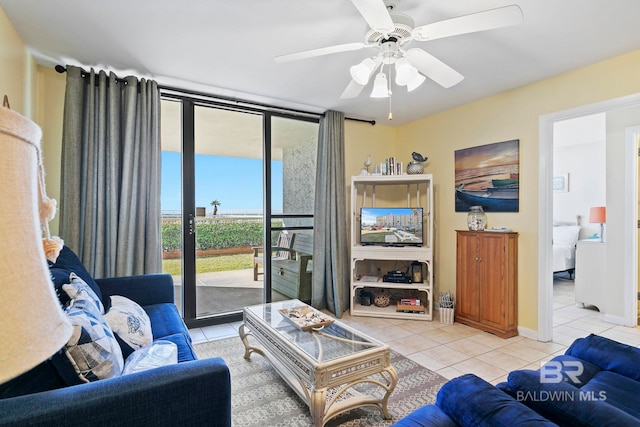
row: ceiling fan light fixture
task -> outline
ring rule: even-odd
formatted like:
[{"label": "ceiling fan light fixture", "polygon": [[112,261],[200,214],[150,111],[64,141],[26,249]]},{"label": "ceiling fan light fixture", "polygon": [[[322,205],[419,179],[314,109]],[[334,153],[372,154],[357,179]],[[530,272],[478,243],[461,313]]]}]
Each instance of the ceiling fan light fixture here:
[{"label": "ceiling fan light fixture", "polygon": [[370,97],[375,98],[384,98],[389,97],[389,91],[388,87],[387,78],[384,73],[380,72],[376,76],[373,87]]},{"label": "ceiling fan light fixture", "polygon": [[354,81],[361,85],[366,85],[372,72],[375,67],[375,63],[373,59],[369,58],[366,58],[358,64],[350,67],[350,74]]},{"label": "ceiling fan light fixture", "polygon": [[417,73],[407,84],[407,88],[408,92],[411,92],[420,86],[426,79],[426,77],[419,73]]},{"label": "ceiling fan light fixture", "polygon": [[401,58],[396,61],[395,66],[396,75],[395,82],[400,86],[406,85],[415,78],[418,74],[418,70],[410,64],[410,62],[405,58]]}]

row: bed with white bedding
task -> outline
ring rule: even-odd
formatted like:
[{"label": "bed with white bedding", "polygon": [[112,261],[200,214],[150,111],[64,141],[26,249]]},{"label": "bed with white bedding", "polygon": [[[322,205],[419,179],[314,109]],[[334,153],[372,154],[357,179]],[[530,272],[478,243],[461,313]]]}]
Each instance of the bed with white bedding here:
[{"label": "bed with white bedding", "polygon": [[553,227],[553,253],[552,264],[554,273],[563,272],[567,272],[571,279],[575,269],[575,260],[576,244],[578,240],[580,231],[580,226],[576,225],[557,225]]}]

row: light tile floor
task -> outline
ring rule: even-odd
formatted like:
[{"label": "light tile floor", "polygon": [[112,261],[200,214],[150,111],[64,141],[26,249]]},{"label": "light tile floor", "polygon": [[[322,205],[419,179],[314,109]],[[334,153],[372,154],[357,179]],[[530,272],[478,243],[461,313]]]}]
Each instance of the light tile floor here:
[{"label": "light tile floor", "polygon": [[[345,313],[341,321],[373,337],[390,345],[392,349],[447,378],[451,378],[467,373],[473,373],[494,384],[505,380],[509,372],[516,369],[538,369],[541,364],[558,354],[562,354],[575,339],[594,333],[631,345],[640,347],[640,328],[631,328],[619,326],[603,321],[602,316],[596,309],[576,307],[573,297],[573,281],[561,278],[554,281],[554,338],[552,342],[542,342],[520,336],[504,339],[458,323],[448,325],[440,323],[437,317],[431,322],[354,316]],[[190,329],[194,343],[237,336],[241,321],[227,324]]]}]

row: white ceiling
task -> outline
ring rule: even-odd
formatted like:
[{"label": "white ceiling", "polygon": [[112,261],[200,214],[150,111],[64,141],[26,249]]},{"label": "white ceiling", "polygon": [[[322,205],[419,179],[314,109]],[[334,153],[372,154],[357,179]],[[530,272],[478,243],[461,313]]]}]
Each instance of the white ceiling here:
[{"label": "white ceiling", "polygon": [[160,84],[313,112],[335,109],[357,118],[374,119],[380,123],[395,126],[494,94],[514,88],[640,48],[640,33],[637,22],[640,12],[640,0],[401,0],[395,11],[410,15],[418,25],[516,3],[524,13],[523,25],[425,42],[412,42],[411,47],[420,47],[463,74],[466,79],[447,90],[429,80],[412,93],[395,86],[392,98],[393,121],[387,121],[388,99],[369,99],[370,85],[357,99],[341,100],[340,95],[350,80],[348,68],[376,52],[369,49],[341,53],[289,63],[274,63],[274,56],[310,49],[364,40],[367,24],[349,0],[182,0],[111,0],[104,2],[81,0],[48,1],[36,0],[0,0],[0,4],[38,62],[43,65],[70,64],[116,71],[119,76],[129,74],[156,79]]}]

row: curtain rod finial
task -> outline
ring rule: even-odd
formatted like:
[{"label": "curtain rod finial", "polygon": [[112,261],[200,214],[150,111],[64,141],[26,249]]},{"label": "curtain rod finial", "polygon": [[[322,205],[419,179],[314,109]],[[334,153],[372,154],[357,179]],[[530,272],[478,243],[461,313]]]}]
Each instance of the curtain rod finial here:
[{"label": "curtain rod finial", "polygon": [[66,72],[66,68],[64,66],[60,65],[56,65],[54,68],[58,73],[62,73]]}]

